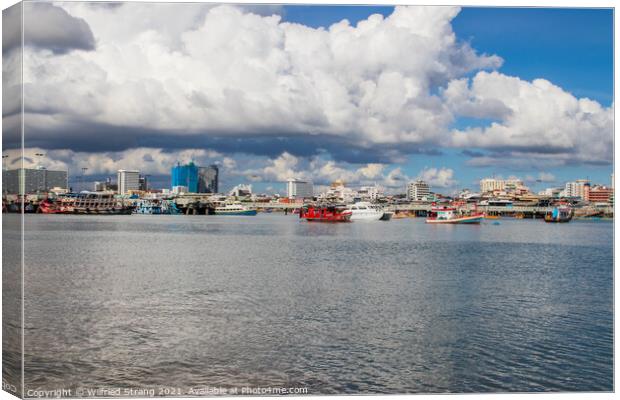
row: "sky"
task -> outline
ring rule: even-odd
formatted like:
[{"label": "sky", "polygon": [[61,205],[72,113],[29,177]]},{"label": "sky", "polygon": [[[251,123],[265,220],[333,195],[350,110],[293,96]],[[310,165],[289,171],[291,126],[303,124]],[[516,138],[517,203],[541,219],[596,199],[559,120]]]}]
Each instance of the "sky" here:
[{"label": "sky", "polygon": [[[221,187],[226,190],[239,183],[252,183],[256,191],[283,192],[288,177],[312,180],[318,188],[340,178],[353,187],[377,183],[393,193],[403,192],[407,181],[422,178],[437,192],[449,194],[463,188],[477,189],[479,179],[487,177],[519,177],[534,190],[563,185],[567,181],[586,177],[596,183],[609,184],[613,155],[613,13],[608,9],[315,6],[274,6],[244,5],[56,2],[25,4],[24,95],[26,164],[68,170],[74,181],[85,167],[85,181],[101,180],[122,168],[142,170],[156,187],[168,187],[170,168],[178,162],[220,165]],[[19,94],[19,42],[10,9],[3,12],[3,85]],[[19,96],[3,106],[3,143],[9,169],[18,163]]]}]

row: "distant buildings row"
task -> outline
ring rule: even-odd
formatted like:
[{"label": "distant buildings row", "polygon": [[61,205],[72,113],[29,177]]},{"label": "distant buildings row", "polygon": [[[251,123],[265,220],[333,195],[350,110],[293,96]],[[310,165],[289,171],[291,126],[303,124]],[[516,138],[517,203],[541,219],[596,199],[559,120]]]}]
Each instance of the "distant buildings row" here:
[{"label": "distant buildings row", "polygon": [[3,170],[3,193],[36,193],[47,192],[54,188],[64,189],[68,189],[68,175],[67,171],[60,171],[48,170],[42,167],[38,167],[33,169],[29,169],[23,168],[11,170]]},{"label": "distant buildings row", "polygon": [[[552,198],[568,198],[588,202],[613,204],[614,199],[613,174],[611,180],[611,187],[600,185],[593,185],[588,179],[581,179],[566,183],[564,187],[548,188],[542,191],[538,192],[538,196]],[[494,196],[503,197],[532,195],[529,189],[525,186],[521,180],[515,179],[505,179],[485,178],[480,181],[480,195],[485,196]]]},{"label": "distant buildings row", "polygon": [[[33,169],[25,168],[10,170],[3,170],[3,193],[20,194],[46,193],[52,191],[67,191],[71,189],[68,183],[68,171],[59,171],[49,170],[42,167],[38,167]],[[219,184],[219,169],[215,164],[207,167],[200,167],[191,162],[186,165],[178,164],[171,169],[171,191],[175,193],[217,193]],[[124,194],[148,190],[148,175],[141,175],[139,170],[119,169],[117,174],[115,183],[109,178],[102,182],[98,181],[93,184],[93,191],[106,191]],[[85,182],[81,181],[79,186],[83,186]],[[77,191],[85,188],[78,187]]]},{"label": "distant buildings row", "polygon": [[[470,199],[481,198],[515,199],[558,198],[566,198],[578,201],[613,204],[614,200],[613,173],[610,186],[596,185],[585,179],[568,182],[562,187],[548,188],[535,194],[519,179],[506,179],[486,178],[480,180],[480,193],[473,193],[466,189],[457,197]],[[386,197],[383,188],[377,185],[363,186],[357,190],[346,186],[342,180],[337,180],[319,194],[315,194],[313,183],[307,180],[292,178],[286,182],[286,195],[289,201],[301,201],[314,198],[320,200],[349,202],[357,200],[377,201]],[[45,193],[52,191],[60,192],[69,190],[67,171],[50,170],[40,167],[29,169],[3,170],[3,194],[22,194]],[[162,190],[165,193],[219,193],[219,168],[215,165],[200,167],[191,162],[184,165],[178,164],[171,169],[171,188]],[[115,192],[123,195],[148,191],[148,175],[141,175],[140,171],[122,169],[117,172],[116,183],[110,177],[104,182],[95,182],[93,189],[97,191],[106,191]],[[410,201],[435,201],[443,196],[431,192],[427,182],[419,179],[406,184],[405,195],[387,196]],[[253,196],[251,185],[240,184],[233,188],[227,195],[237,197]]]},{"label": "distant buildings row", "polygon": [[293,178],[287,180],[287,198],[291,201],[302,201],[305,199],[312,199],[316,197],[318,200],[329,201],[350,202],[357,200],[375,201],[384,196],[384,191],[382,187],[376,185],[372,186],[363,186],[357,190],[345,186],[344,180],[335,180],[326,190],[315,196],[313,183],[309,181]]}]

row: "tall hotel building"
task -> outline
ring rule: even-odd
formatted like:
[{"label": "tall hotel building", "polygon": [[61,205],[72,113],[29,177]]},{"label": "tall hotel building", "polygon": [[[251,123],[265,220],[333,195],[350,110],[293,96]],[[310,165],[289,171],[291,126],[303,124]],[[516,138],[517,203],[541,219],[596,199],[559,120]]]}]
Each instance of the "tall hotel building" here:
[{"label": "tall hotel building", "polygon": [[564,195],[567,197],[572,197],[579,198],[585,201],[589,201],[590,182],[585,179],[580,179],[573,182],[567,182],[565,186]]},{"label": "tall hotel building", "polygon": [[118,192],[120,194],[127,194],[131,190],[140,190],[140,172],[136,170],[123,170],[118,170],[117,176]]},{"label": "tall hotel building", "polygon": [[314,194],[313,191],[313,184],[312,182],[295,179],[292,178],[287,181],[287,197],[290,199],[297,199],[312,198]]},{"label": "tall hotel building", "polygon": [[2,190],[4,194],[25,194],[44,193],[49,191],[54,188],[68,189],[68,172],[60,170],[56,171],[39,167],[34,169],[30,168],[22,168],[11,170],[3,170]]},{"label": "tall hotel building", "polygon": [[178,164],[171,169],[171,187],[173,191],[177,188],[183,187],[190,193],[218,193],[219,170],[216,165],[211,165],[207,167],[198,167],[193,161],[185,165]]},{"label": "tall hotel building", "polygon": [[416,201],[425,200],[430,194],[430,190],[429,186],[425,181],[421,180],[415,180],[417,181],[411,182],[407,185],[407,199]]}]

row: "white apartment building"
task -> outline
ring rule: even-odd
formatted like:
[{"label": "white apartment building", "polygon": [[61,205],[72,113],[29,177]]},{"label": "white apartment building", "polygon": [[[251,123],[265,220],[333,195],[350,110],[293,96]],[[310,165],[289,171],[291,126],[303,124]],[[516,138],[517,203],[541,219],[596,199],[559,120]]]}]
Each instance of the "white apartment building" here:
[{"label": "white apartment building", "polygon": [[313,186],[312,182],[292,178],[287,181],[287,197],[290,199],[297,199],[312,198],[314,194]]},{"label": "white apartment building", "polygon": [[410,182],[407,186],[407,199],[415,201],[424,200],[428,198],[430,194],[430,190],[429,186],[425,181],[421,180],[417,180],[413,182]]},{"label": "white apartment building", "polygon": [[127,194],[131,190],[139,190],[140,184],[139,180],[140,176],[140,172],[136,170],[126,170],[122,169],[118,171],[117,175],[118,193],[121,194]]},{"label": "white apartment building", "polygon": [[383,198],[384,190],[381,186],[373,185],[375,186],[362,186],[358,191],[358,195],[361,199],[366,200],[375,201],[382,196]]},{"label": "white apartment building", "polygon": [[528,191],[527,187],[525,187],[523,181],[519,179],[504,179],[487,178],[480,180],[480,189],[481,193],[486,193],[496,191]]},{"label": "white apartment building", "polygon": [[583,200],[588,200],[589,194],[590,184],[589,180],[584,179],[580,179],[573,182],[568,182],[566,183],[563,195],[567,197],[575,197],[579,198]]}]

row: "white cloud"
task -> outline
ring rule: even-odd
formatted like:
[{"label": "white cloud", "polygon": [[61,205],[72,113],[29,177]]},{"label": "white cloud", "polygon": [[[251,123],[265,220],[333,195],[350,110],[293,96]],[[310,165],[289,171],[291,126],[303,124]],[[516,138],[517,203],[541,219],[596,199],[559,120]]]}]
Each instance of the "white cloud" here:
[{"label": "white cloud", "polygon": [[261,16],[230,6],[128,4],[119,7],[103,8],[77,3],[63,3],[71,14],[88,22],[97,40],[97,51],[71,53],[60,56],[30,51],[25,56],[26,107],[40,117],[27,119],[32,126],[42,128],[54,122],[61,128],[65,120],[83,120],[93,123],[184,132],[209,132],[243,134],[305,135],[309,133],[340,136],[359,145],[378,143],[436,143],[452,121],[451,113],[433,92],[433,88],[474,69],[499,67],[501,60],[498,56],[477,55],[467,44],[458,43],[450,23],[460,10],[453,7],[398,7],[387,19],[377,14],[352,26],[345,20],[324,29],[314,29],[302,25],[282,22],[279,15]]},{"label": "white cloud", "polygon": [[[478,117],[499,119],[485,127],[478,127],[453,131],[452,144],[459,147],[473,147],[503,151],[509,150],[508,156],[515,158],[521,156],[523,160],[534,160],[543,155],[542,162],[569,163],[609,163],[613,158],[613,106],[606,108],[596,102],[586,98],[579,99],[543,78],[530,82],[498,73],[479,72],[468,87],[466,79],[451,82],[444,94],[446,100],[453,110],[472,116],[471,109],[475,109]],[[485,165],[504,160],[507,157],[486,156],[471,160],[470,165]]]},{"label": "white cloud", "polygon": [[454,171],[449,168],[441,167],[443,168],[425,168],[419,173],[418,178],[426,182],[432,187],[443,188],[454,187],[458,182],[454,178]]},{"label": "white cloud", "polygon": [[265,160],[254,167],[230,172],[233,175],[240,176],[248,180],[264,182],[284,182],[291,178],[313,181],[316,187],[329,185],[332,181],[343,180],[347,186],[356,186],[376,184],[389,188],[404,187],[407,178],[398,167],[388,171],[385,165],[373,163],[366,164],[361,166],[347,163],[342,163],[332,160],[315,157],[308,159],[294,156],[289,153],[285,152],[273,160]]},{"label": "white cloud", "polygon": [[[104,152],[100,153],[78,152],[70,150],[47,150],[39,148],[25,148],[24,153],[24,168],[33,168],[40,164],[48,169],[55,170],[68,170],[71,175],[81,174],[82,168],[87,168],[86,175],[113,175],[120,169],[136,169],[145,174],[160,175],[166,175],[170,173],[170,169],[179,162],[183,164],[193,160],[200,165],[206,165],[223,157],[217,152],[205,149],[188,149],[175,152],[167,152],[162,149],[144,148],[136,148],[118,152]],[[21,155],[20,150],[9,150],[4,153],[9,154],[7,167],[11,169],[18,168]],[[42,157],[36,157],[37,152],[45,155]],[[226,166],[226,160],[222,163]]]}]

